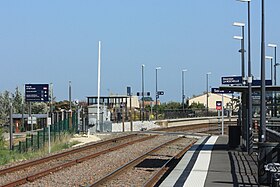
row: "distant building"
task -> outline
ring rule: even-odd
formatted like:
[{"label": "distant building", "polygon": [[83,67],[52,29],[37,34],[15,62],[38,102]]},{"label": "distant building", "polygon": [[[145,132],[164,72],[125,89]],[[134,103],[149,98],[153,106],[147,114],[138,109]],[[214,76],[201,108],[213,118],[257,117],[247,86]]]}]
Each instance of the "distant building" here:
[{"label": "distant building", "polygon": [[[216,109],[216,101],[222,101],[222,94],[217,94],[209,92],[208,95],[208,105],[209,109]],[[188,105],[190,106],[193,103],[198,103],[203,104],[206,108],[207,99],[207,95],[205,92],[205,94],[197,96],[194,97],[189,99]],[[228,104],[229,103],[231,103],[232,96],[226,95],[228,94],[223,94],[224,104],[223,104],[225,108]]]},{"label": "distant building", "polygon": [[[128,107],[130,107],[130,97],[125,95],[111,95],[109,96],[102,96],[101,95],[99,104],[104,105],[108,107],[108,109],[111,109],[117,107],[117,108],[121,106],[121,105],[125,105],[126,109]],[[132,108],[139,108],[138,96],[131,96],[131,102]],[[98,97],[96,96],[89,96],[91,97],[87,97],[88,105],[93,105],[98,103]]]}]

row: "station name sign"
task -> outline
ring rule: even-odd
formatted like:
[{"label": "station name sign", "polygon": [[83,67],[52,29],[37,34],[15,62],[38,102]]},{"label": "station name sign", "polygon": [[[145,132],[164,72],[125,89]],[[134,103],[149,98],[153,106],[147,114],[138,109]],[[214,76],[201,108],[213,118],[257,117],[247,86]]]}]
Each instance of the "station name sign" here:
[{"label": "station name sign", "polygon": [[230,90],[221,90],[218,88],[211,88],[211,93],[220,94],[230,94],[234,92]]},{"label": "station name sign", "polygon": [[220,78],[222,79],[222,84],[242,84],[242,76],[229,76],[228,77],[224,77]]},{"label": "station name sign", "polygon": [[[261,80],[253,80],[252,82],[252,86],[261,86]],[[272,85],[272,80],[265,80],[265,85]]]},{"label": "station name sign", "polygon": [[49,100],[49,85],[47,84],[25,84],[25,101],[28,102],[48,102]]}]

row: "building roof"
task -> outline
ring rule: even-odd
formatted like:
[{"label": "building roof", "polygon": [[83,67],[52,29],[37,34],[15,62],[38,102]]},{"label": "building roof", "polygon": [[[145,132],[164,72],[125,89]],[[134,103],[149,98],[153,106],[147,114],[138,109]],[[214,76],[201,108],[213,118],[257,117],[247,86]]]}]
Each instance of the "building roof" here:
[{"label": "building roof", "polygon": [[[36,117],[37,119],[42,118],[47,118],[47,114],[32,114],[32,117]],[[12,114],[12,118],[15,119],[21,119],[22,118],[22,114]],[[24,114],[24,117],[25,119],[29,117],[29,115],[28,114]]]}]

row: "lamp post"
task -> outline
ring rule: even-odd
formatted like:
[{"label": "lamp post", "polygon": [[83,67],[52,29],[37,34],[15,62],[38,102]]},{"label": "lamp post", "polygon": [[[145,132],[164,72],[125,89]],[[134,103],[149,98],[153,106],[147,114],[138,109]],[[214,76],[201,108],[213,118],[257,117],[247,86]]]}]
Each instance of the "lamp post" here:
[{"label": "lamp post", "polygon": [[259,137],[259,141],[260,143],[264,143],[266,140],[266,99],[266,91],[265,86],[266,88],[265,81],[265,25],[264,6],[264,0],[262,0],[261,3],[261,44],[261,100],[260,109],[261,113],[260,118],[260,124]]},{"label": "lamp post", "polygon": [[184,83],[185,85],[184,81],[185,77],[184,79],[184,73],[188,70],[184,69],[182,71],[182,103],[183,113],[184,111],[185,97],[185,95],[184,90],[185,92]]},{"label": "lamp post", "polygon": [[72,101],[71,96],[71,81],[69,81],[69,110],[71,113],[72,109],[71,111],[72,107],[72,104],[71,99]]},{"label": "lamp post", "polygon": [[234,22],[233,25],[234,26],[241,27],[241,31],[242,33],[241,37],[239,36],[234,36],[234,39],[238,39],[241,40],[241,49],[238,51],[241,52],[241,71],[243,84],[245,84],[245,56],[244,41],[244,30],[245,24],[243,23],[238,22]]},{"label": "lamp post", "polygon": [[9,115],[10,119],[10,133],[9,131],[10,137],[10,148],[9,146],[10,150],[13,150],[13,106],[12,101],[13,103],[12,98],[13,97],[9,97],[10,112],[10,117]]},{"label": "lamp post", "polygon": [[162,69],[160,68],[162,67],[157,67],[156,70],[156,121],[158,118],[158,97],[159,99],[158,90],[158,70]]},{"label": "lamp post", "polygon": [[270,47],[274,48],[274,85],[276,85],[276,76],[277,72],[276,74],[277,59],[276,61],[277,55],[277,45],[275,44],[268,44],[268,47]]},{"label": "lamp post", "polygon": [[209,90],[208,92],[209,86],[208,87],[209,81],[209,76],[211,73],[212,72],[208,72],[207,74],[206,72],[206,93],[207,91],[206,95],[207,99],[206,100],[206,107],[207,117],[209,114],[209,110],[208,101],[209,95],[208,94]]},{"label": "lamp post", "polygon": [[[276,72],[277,61],[276,63],[277,59],[276,61],[277,55],[277,45],[275,44],[270,44],[272,43],[268,44],[268,47],[274,48],[274,84],[276,87],[276,81],[277,75],[276,77],[277,71]],[[273,116],[277,116],[277,106],[275,106],[276,104],[276,93],[273,93],[273,103],[274,109],[272,113]],[[272,82],[272,79],[271,80]]]},{"label": "lamp post", "polygon": [[[142,116],[142,121],[144,121],[144,69],[145,65],[143,63],[141,67],[142,73],[142,110],[141,108],[142,112],[141,110]],[[140,115],[141,117],[141,114]]]},{"label": "lamp post", "polygon": [[[245,57],[244,40],[244,31],[245,23],[235,22],[234,21],[233,26],[241,27],[241,31],[242,35],[240,36],[234,36],[234,39],[237,39],[241,41],[241,48],[239,51],[241,54],[241,70],[242,80],[242,84],[245,85]],[[242,91],[241,98],[241,112],[242,110],[241,115],[242,133],[242,136],[244,140],[245,138],[246,144],[246,148],[248,148],[249,138],[249,126],[248,124],[246,129],[246,104],[245,106],[246,94],[243,92]]]},{"label": "lamp post", "polygon": [[[251,64],[251,44],[250,20],[250,4],[251,0],[236,0],[242,2],[247,2],[248,4],[248,24],[247,22],[248,26],[248,77],[247,81],[248,85],[248,98],[247,96],[248,104],[248,124],[246,130],[247,134],[246,141],[249,142],[249,137],[248,135],[252,136],[251,130],[252,124],[252,81]],[[253,150],[247,144],[247,151],[250,155],[251,154]]]},{"label": "lamp post", "polygon": [[[273,78],[273,57],[269,56],[265,56],[265,59],[269,60],[271,68],[270,68],[271,82]],[[276,112],[274,108],[274,99],[272,96],[272,101],[271,116],[273,117],[277,115],[275,114]]]},{"label": "lamp post", "polygon": [[266,59],[269,60],[270,60],[271,66],[270,74],[271,76],[271,82],[273,78],[273,57],[269,56],[265,56]]}]

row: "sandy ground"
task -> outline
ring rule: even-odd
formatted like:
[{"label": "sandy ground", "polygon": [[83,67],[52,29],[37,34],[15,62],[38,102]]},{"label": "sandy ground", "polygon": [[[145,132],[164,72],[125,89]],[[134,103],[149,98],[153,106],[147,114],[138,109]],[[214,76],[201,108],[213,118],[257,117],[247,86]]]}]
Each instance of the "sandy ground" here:
[{"label": "sandy ground", "polygon": [[[74,147],[75,147],[86,144],[86,143],[95,142],[101,140],[100,136],[104,136],[109,135],[111,134],[108,132],[106,134],[102,133],[101,134],[97,133],[91,133],[90,135],[86,134],[82,135],[76,135],[69,141],[71,142],[75,141],[82,142],[73,146]],[[158,125],[154,125],[156,124],[152,121],[143,121],[145,122],[139,121],[135,121],[137,122],[133,122],[133,130],[134,132],[139,131],[145,131],[150,129],[159,127]],[[112,126],[112,132],[122,132],[123,130],[123,124],[121,123],[113,123]],[[131,131],[130,126],[130,122],[125,122],[124,125],[124,130],[125,132],[129,132]]]},{"label": "sandy ground", "polygon": [[71,142],[76,141],[81,142],[71,147],[75,147],[86,144],[87,143],[93,142],[101,140],[98,136],[94,135],[74,135],[73,139],[72,137],[70,141]]}]

